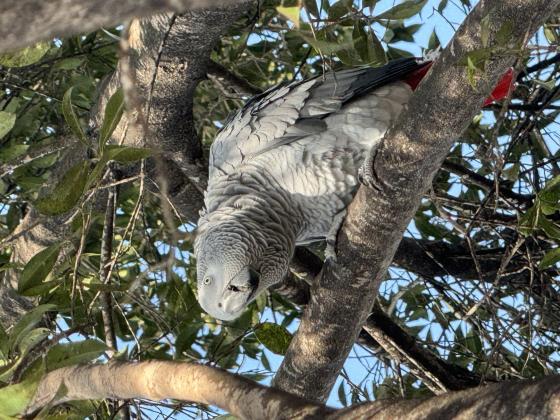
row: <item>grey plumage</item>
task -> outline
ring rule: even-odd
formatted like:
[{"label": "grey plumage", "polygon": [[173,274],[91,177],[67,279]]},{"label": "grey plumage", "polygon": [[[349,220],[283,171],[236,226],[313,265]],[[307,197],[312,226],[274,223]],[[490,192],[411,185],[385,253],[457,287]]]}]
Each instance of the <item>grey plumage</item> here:
[{"label": "grey plumage", "polygon": [[364,68],[344,70],[274,88],[252,99],[226,124],[213,143],[210,152],[208,188],[205,197],[205,208],[199,221],[195,249],[197,264],[199,302],[206,311],[219,319],[233,319],[262,291],[281,280],[286,273],[296,244],[305,243],[325,237],[333,224],[333,220],[351,201],[357,186],[357,172],[368,151],[375,147],[408,100],[413,90],[402,79],[420,66],[415,59],[401,59],[379,69]]}]

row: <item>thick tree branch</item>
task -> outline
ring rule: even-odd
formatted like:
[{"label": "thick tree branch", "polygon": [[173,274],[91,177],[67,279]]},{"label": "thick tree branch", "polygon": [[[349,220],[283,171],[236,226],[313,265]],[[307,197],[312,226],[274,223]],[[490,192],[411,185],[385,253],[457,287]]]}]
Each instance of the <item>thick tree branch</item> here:
[{"label": "thick tree branch", "polygon": [[271,387],[266,387],[243,377],[215,368],[188,363],[164,361],[147,361],[138,363],[114,362],[104,365],[78,366],[62,368],[49,373],[43,378],[25,413],[30,414],[49,404],[56,405],[66,401],[113,398],[125,399],[134,398],[144,398],[153,400],[172,399],[215,405],[242,419],[378,419],[473,418],[557,418],[560,411],[560,376],[552,376],[535,381],[505,382],[426,399],[400,400],[383,400],[351,407],[341,410],[334,410],[317,403],[311,402]]},{"label": "thick tree branch", "polygon": [[224,0],[220,1],[210,0],[123,0],[119,1],[105,0],[94,0],[86,2],[75,0],[21,0],[11,2],[6,0],[0,4],[0,52],[21,48],[39,41],[91,31],[103,26],[112,26],[136,17],[143,17],[162,12],[183,12],[189,9],[224,6],[238,3],[234,0]]},{"label": "thick tree branch", "polygon": [[560,419],[560,379],[557,375],[534,381],[504,382],[425,399],[399,400],[383,400],[338,411],[329,417],[333,419],[356,420],[360,419],[381,420],[389,419],[394,420],[455,419],[497,419],[501,418],[516,419]]},{"label": "thick tree branch", "polygon": [[[321,419],[333,411],[323,405],[309,402],[291,395],[286,392],[264,386],[243,377],[229,373],[221,369],[189,363],[162,361],[146,361],[137,363],[112,362],[105,365],[75,366],[56,370],[46,375],[42,380],[33,399],[27,409],[27,413],[32,413],[48,404],[56,405],[66,401],[113,398],[118,399],[142,398],[158,401],[164,399],[173,399],[215,405],[243,419],[285,419],[294,418]],[[68,391],[62,396],[56,394],[63,384]]]},{"label": "thick tree branch", "polygon": [[275,385],[309,399],[326,400],[338,374],[370,311],[379,286],[393,258],[407,225],[416,212],[423,194],[428,190],[454,139],[458,138],[481,107],[484,100],[500,77],[513,63],[517,52],[494,54],[486,63],[484,77],[477,76],[474,88],[467,82],[465,62],[468,53],[483,48],[480,32],[481,20],[487,16],[491,23],[489,47],[496,46],[495,35],[504,24],[511,28],[510,48],[517,50],[537,29],[560,4],[560,0],[513,0],[506,2],[487,0],[479,3],[458,30],[454,38],[436,62],[411,99],[407,111],[403,112],[378,149],[365,166],[372,188],[361,186],[349,209],[344,225],[338,235],[337,260],[327,260],[319,280],[312,290],[312,299],[305,312],[298,331],[275,378]]}]

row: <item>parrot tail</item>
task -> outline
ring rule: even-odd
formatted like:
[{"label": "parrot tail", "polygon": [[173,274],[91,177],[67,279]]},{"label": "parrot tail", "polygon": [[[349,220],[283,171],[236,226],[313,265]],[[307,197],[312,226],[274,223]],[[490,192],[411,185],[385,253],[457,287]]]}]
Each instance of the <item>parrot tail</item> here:
[{"label": "parrot tail", "polygon": [[[483,107],[486,107],[496,101],[502,100],[508,96],[512,90],[514,85],[514,73],[511,67],[502,77],[494,89],[489,96],[484,102]],[[434,62],[426,62],[426,64],[413,72],[406,78],[405,82],[414,90],[415,90]]]}]

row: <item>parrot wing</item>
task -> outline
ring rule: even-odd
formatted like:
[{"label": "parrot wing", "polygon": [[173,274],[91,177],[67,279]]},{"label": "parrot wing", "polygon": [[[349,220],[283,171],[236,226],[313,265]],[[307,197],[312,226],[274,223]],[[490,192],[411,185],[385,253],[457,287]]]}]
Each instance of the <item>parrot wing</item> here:
[{"label": "parrot wing", "polygon": [[384,85],[401,80],[418,69],[426,65],[415,58],[405,58],[391,61],[383,67],[375,68],[356,68],[327,73],[309,80],[297,81],[275,87],[249,100],[244,107],[230,118],[219,133],[211,146],[209,167],[210,177],[229,174],[252,158],[276,148],[290,143],[309,135],[320,133],[328,128],[323,118],[338,111],[348,102]]}]

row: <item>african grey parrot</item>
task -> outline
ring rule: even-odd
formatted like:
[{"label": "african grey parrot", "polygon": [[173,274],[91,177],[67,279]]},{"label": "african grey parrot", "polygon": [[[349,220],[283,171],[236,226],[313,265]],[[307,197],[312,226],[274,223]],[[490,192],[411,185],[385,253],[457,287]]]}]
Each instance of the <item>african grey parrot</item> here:
[{"label": "african grey parrot", "polygon": [[381,68],[356,68],[327,73],[310,79],[277,86],[253,98],[224,125],[211,146],[209,161],[209,180],[205,198],[205,207],[199,220],[194,247],[197,264],[198,299],[203,309],[216,318],[228,321],[239,316],[247,305],[261,292],[281,281],[287,272],[296,245],[324,239],[352,199],[358,187],[358,170],[370,150],[376,147],[402,110],[430,64],[414,57],[391,61]]}]

